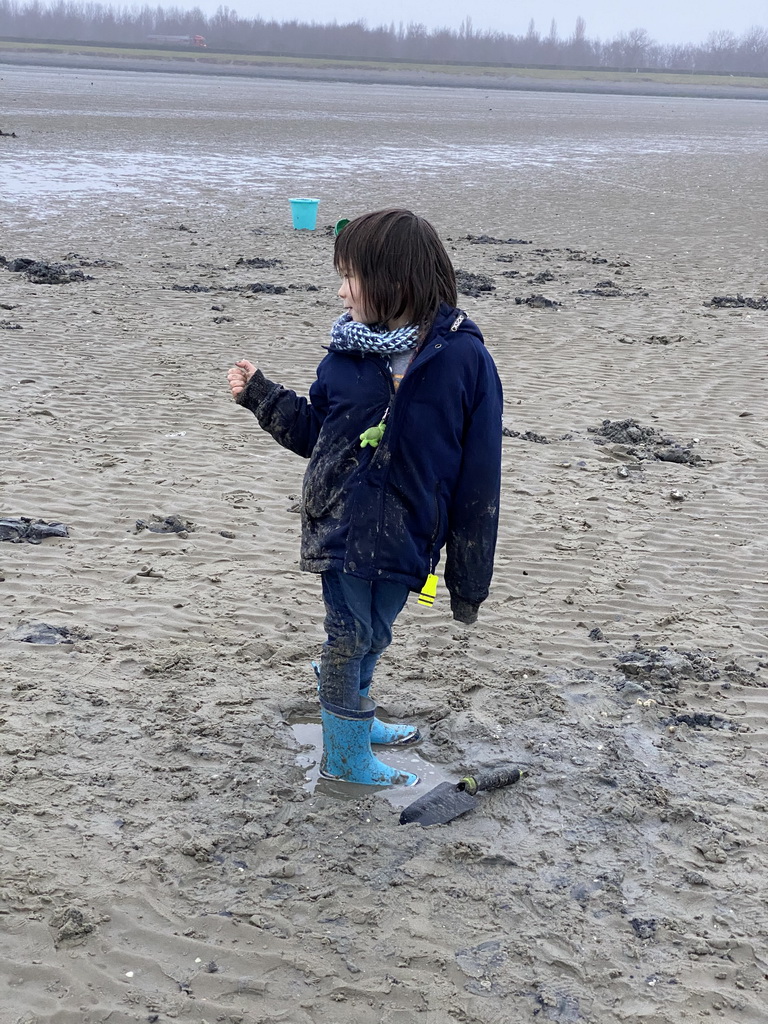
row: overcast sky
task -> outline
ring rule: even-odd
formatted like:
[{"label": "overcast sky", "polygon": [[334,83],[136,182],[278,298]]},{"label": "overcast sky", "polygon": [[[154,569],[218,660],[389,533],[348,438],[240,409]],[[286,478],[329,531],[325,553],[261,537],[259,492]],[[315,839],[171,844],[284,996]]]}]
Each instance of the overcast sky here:
[{"label": "overcast sky", "polygon": [[[579,14],[585,19],[588,38],[610,39],[634,28],[643,28],[659,43],[702,42],[713,31],[726,29],[739,36],[755,24],[768,28],[768,0],[631,0],[623,3],[618,0],[476,0],[387,0],[386,4],[371,0],[233,0],[227,5],[243,17],[282,21],[292,20],[342,23],[365,19],[370,27],[393,22],[421,22],[429,28],[444,26],[457,30],[469,13],[475,30],[490,29],[517,35],[525,33],[531,18],[535,19],[537,29],[545,36],[554,17],[560,38],[570,37]],[[189,9],[197,5],[207,14],[214,13],[223,0],[174,0],[174,5]]]}]

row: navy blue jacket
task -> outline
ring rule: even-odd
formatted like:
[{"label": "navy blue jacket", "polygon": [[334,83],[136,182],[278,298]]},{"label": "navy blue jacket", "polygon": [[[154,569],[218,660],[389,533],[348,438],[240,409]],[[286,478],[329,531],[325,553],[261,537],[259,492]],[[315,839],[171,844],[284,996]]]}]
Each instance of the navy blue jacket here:
[{"label": "navy blue jacket", "polygon": [[[498,374],[478,328],[462,312],[443,303],[430,332],[395,393],[386,358],[375,353],[329,351],[320,364],[307,399],[256,374],[238,399],[282,446],[310,460],[303,484],[301,568],[315,573],[337,568],[365,580],[393,580],[419,591],[446,546],[445,582],[452,596],[477,606],[488,596],[498,526],[502,421],[502,392]],[[378,448],[360,447],[360,433],[378,424],[389,407],[387,426]]]}]

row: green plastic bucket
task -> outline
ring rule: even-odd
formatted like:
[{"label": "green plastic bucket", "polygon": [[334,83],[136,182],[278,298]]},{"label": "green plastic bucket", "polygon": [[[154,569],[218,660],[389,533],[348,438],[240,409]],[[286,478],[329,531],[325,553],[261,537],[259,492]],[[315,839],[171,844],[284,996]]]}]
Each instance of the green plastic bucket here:
[{"label": "green plastic bucket", "polygon": [[290,200],[293,224],[294,229],[303,230],[312,230],[316,229],[317,212],[319,201],[318,199],[303,198],[291,198]]},{"label": "green plastic bucket", "polygon": [[336,222],[334,229],[334,234],[337,238],[340,233],[347,225],[349,222],[349,218],[342,218]]}]

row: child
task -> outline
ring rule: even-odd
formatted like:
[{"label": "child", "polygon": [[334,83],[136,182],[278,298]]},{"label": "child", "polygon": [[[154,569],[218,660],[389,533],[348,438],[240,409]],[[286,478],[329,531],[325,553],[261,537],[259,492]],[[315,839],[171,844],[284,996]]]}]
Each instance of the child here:
[{"label": "child", "polygon": [[473,624],[490,585],[498,521],[500,477],[502,394],[496,368],[478,329],[456,305],[455,274],[447,253],[431,224],[407,210],[390,209],[361,216],[345,226],[335,240],[334,264],[343,281],[338,293],[346,311],[332,326],[330,344],[306,399],[271,381],[245,359],[228,371],[230,391],[281,445],[309,460],[303,484],[301,569],[321,575],[327,633],[318,674],[323,734],[322,776],[369,785],[415,784],[417,776],[387,766],[372,753],[371,744],[404,745],[420,738],[416,727],[386,724],[375,717],[375,705],[368,695],[376,661],[391,641],[391,628],[411,592],[422,590],[446,547],[445,579],[454,619]]}]

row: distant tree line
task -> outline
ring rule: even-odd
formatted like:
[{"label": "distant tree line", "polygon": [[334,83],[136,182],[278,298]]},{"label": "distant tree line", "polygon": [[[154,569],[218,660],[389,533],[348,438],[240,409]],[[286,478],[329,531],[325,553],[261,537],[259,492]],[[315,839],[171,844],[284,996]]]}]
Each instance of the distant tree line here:
[{"label": "distant tree line", "polygon": [[66,41],[141,44],[151,35],[205,35],[209,48],[233,51],[358,58],[633,69],[638,68],[697,72],[768,73],[768,28],[755,26],[739,37],[728,31],[713,32],[704,44],[660,45],[640,27],[608,41],[587,38],[585,19],[578,17],[572,34],[562,37],[553,19],[547,32],[540,32],[532,19],[524,36],[476,30],[468,17],[458,29],[433,29],[414,23],[369,28],[364,20],[345,24],[265,21],[261,18],[243,18],[224,5],[208,17],[197,8],[187,10],[177,7],[114,7],[94,2],[78,3],[67,0],[45,3],[36,0],[0,0],[0,36]]}]

